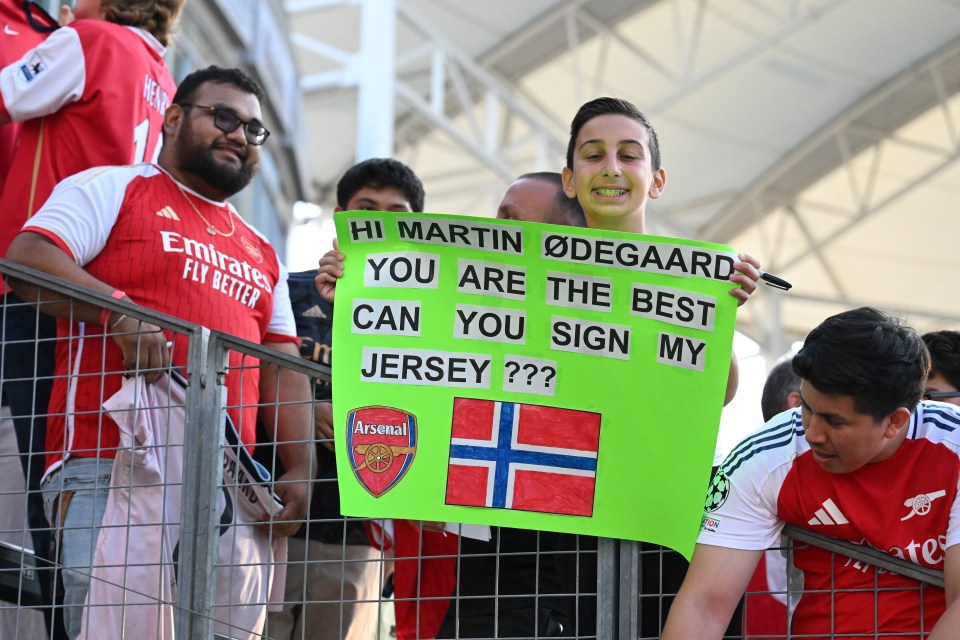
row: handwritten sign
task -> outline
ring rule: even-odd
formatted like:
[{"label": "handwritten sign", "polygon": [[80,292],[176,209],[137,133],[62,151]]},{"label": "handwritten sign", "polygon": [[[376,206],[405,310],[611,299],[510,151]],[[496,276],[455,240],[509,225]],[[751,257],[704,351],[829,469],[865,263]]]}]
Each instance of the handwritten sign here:
[{"label": "handwritten sign", "polygon": [[345,211],[337,215],[338,239],[346,258],[335,307],[334,409],[342,511],[347,515],[486,524],[580,533],[658,542],[689,555],[697,535],[730,362],[737,301],[728,293],[735,254],[729,247],[684,240],[547,225],[437,215]]}]

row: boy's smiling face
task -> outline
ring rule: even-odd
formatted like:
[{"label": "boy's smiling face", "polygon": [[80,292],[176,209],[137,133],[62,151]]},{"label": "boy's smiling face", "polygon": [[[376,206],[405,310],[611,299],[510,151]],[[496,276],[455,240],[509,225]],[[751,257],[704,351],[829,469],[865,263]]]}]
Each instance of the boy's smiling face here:
[{"label": "boy's smiling face", "polygon": [[577,196],[584,210],[589,227],[644,233],[645,207],[648,199],[660,198],[665,184],[664,169],[652,170],[648,133],[643,124],[626,115],[606,114],[592,118],[585,123],[578,134],[573,155],[573,165],[562,170],[564,190],[569,197]]}]

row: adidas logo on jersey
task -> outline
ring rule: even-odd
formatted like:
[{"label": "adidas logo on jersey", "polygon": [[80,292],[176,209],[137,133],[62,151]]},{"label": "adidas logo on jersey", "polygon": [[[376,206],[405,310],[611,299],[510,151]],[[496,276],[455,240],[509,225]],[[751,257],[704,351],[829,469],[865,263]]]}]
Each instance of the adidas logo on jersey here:
[{"label": "adidas logo on jersey", "polygon": [[302,313],[303,317],[310,318],[317,318],[323,320],[328,318],[327,314],[321,309],[319,305],[315,305]]},{"label": "adidas logo on jersey", "polygon": [[831,499],[827,499],[822,504],[822,508],[817,510],[814,517],[809,520],[808,524],[813,526],[824,525],[839,525],[848,524],[849,522],[836,505]]},{"label": "adidas logo on jersey", "polygon": [[176,213],[170,206],[165,206],[157,211],[155,215],[166,218],[174,220],[179,222],[180,220],[179,216]]}]

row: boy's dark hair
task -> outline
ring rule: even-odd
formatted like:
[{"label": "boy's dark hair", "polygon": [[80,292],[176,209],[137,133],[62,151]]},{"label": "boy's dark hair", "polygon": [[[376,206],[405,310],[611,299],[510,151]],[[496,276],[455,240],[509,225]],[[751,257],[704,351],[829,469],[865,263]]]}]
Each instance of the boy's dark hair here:
[{"label": "boy's dark hair", "polygon": [[264,99],[264,92],[258,83],[244,71],[238,68],[225,68],[214,65],[203,69],[195,71],[184,78],[179,84],[173,100],[173,104],[180,104],[191,103],[195,93],[200,86],[206,83],[228,84],[248,93],[254,94],[261,103]]},{"label": "boy's dark hair", "polygon": [[572,120],[566,158],[566,166],[572,170],[577,138],[583,126],[590,120],[598,116],[611,114],[627,116],[637,121],[648,131],[650,158],[653,171],[659,170],[661,161],[659,145],[655,130],[643,113],[634,105],[626,100],[601,96],[582,105]]},{"label": "boy's dark hair", "polygon": [[785,410],[787,398],[791,392],[800,391],[800,378],[793,372],[791,357],[780,362],[773,367],[768,375],[763,388],[761,400],[761,408],[764,421],[768,421],[774,416]]},{"label": "boy's dark hair", "polygon": [[140,28],[150,33],[165,47],[169,45],[171,33],[186,0],[101,0],[101,9],[105,20],[117,24],[136,27]]},{"label": "boy's dark hair", "polygon": [[931,374],[938,373],[948,381],[954,388],[960,389],[960,332],[944,330],[923,334],[922,339],[929,350],[931,361]]},{"label": "boy's dark hair", "polygon": [[424,191],[422,183],[410,167],[401,162],[391,158],[370,158],[354,165],[344,173],[337,186],[337,204],[342,209],[347,209],[349,201],[363,188],[371,188],[377,190],[388,188],[395,188],[405,196],[413,212],[424,212]]},{"label": "boy's dark hair", "polygon": [[586,227],[585,215],[578,199],[567,197],[563,190],[562,176],[559,172],[542,171],[527,173],[520,176],[516,180],[538,180],[554,184],[558,189],[549,218],[546,222],[553,224],[560,224],[570,226]]},{"label": "boy's dark hair", "polygon": [[929,353],[916,331],[898,319],[873,308],[864,307],[832,316],[811,331],[798,354],[793,358],[793,371],[821,393],[853,396],[856,411],[870,415],[878,422],[901,406],[913,411],[922,395],[930,365]]}]

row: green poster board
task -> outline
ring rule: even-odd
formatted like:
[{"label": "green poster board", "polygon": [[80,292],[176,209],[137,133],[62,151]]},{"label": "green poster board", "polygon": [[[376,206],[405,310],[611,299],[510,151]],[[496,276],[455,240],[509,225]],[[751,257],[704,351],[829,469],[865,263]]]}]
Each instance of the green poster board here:
[{"label": "green poster board", "polygon": [[335,302],[334,417],[342,512],[347,515],[497,525],[651,541],[690,555],[698,532],[728,374],[737,303],[728,293],[735,254],[729,247],[684,240],[567,227],[441,215],[343,211],[336,218],[340,249],[346,256]]}]

